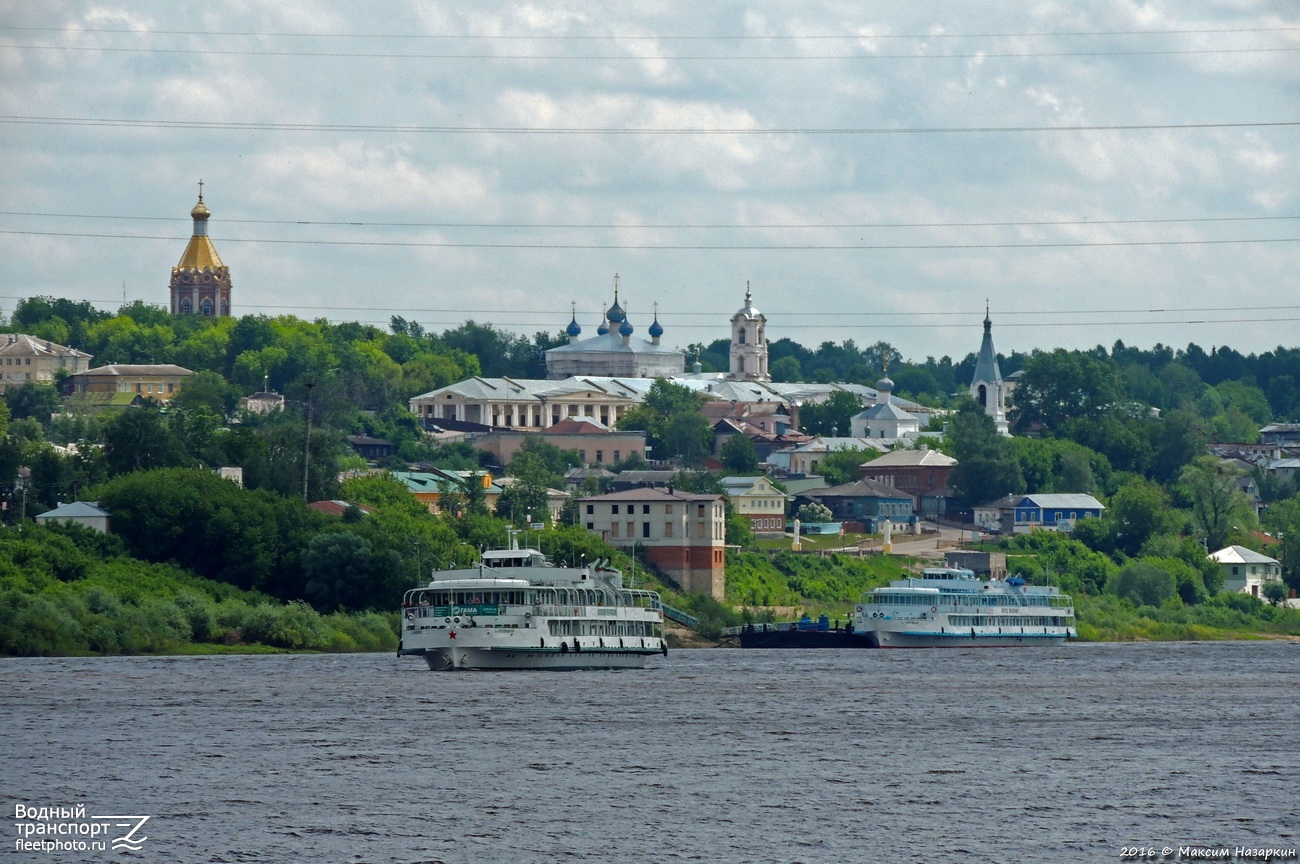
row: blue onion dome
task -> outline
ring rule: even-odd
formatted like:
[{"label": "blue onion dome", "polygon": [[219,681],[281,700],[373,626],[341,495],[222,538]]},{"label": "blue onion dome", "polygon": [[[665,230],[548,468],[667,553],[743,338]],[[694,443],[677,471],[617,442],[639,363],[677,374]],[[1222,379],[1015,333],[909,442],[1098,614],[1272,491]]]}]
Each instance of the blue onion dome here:
[{"label": "blue onion dome", "polygon": [[597,329],[597,335],[607,335],[610,331],[607,320],[603,319]]},{"label": "blue onion dome", "polygon": [[650,336],[656,338],[661,337],[664,331],[657,319],[657,314],[651,326],[649,327],[648,332]]},{"label": "blue onion dome", "polygon": [[607,312],[608,321],[614,324],[622,323],[626,318],[626,313],[619,303],[618,296],[618,290],[616,286],[614,296],[614,302]]},{"label": "blue onion dome", "polygon": [[621,322],[619,329],[619,333],[624,336],[630,336],[634,331],[633,326],[624,318]]},{"label": "blue onion dome", "polygon": [[877,389],[886,392],[891,392],[895,383],[886,376],[881,378],[877,383]]},{"label": "blue onion dome", "polygon": [[566,329],[567,335],[575,338],[581,334],[581,326],[577,323],[575,314]]}]

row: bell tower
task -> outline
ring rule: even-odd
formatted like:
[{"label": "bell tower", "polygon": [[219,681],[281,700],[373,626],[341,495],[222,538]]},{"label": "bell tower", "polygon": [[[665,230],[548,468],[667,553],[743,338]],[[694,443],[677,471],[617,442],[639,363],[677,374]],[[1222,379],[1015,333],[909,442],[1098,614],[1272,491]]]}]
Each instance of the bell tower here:
[{"label": "bell tower", "polygon": [[170,283],[170,312],[175,315],[201,315],[207,317],[222,317],[231,315],[230,293],[231,289],[230,269],[224,265],[208,235],[208,221],[211,214],[203,199],[203,181],[199,180],[198,202],[192,210],[193,234],[178,264],[172,268]]},{"label": "bell tower", "polygon": [[732,330],[728,379],[767,381],[771,379],[768,370],[768,345],[765,332],[766,317],[752,305],[752,295],[748,280],[746,286],[745,305],[731,317]]}]

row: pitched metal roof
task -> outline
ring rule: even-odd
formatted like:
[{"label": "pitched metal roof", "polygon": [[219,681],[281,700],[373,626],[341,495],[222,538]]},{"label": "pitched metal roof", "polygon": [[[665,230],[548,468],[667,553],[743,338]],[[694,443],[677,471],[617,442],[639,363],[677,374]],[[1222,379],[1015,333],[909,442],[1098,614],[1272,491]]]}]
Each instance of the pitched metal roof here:
[{"label": "pitched metal roof", "polygon": [[36,516],[37,520],[53,519],[110,517],[109,512],[99,507],[96,502],[85,502],[79,501],[60,505],[56,508]]},{"label": "pitched metal roof", "polygon": [[1279,564],[1277,560],[1238,545],[1232,545],[1209,554],[1210,558],[1222,564]]},{"label": "pitched metal roof", "polygon": [[1096,498],[1090,495],[1078,493],[1037,493],[1018,497],[1020,502],[1028,501],[1035,506],[1045,509],[1093,509],[1100,510],[1106,508]]}]

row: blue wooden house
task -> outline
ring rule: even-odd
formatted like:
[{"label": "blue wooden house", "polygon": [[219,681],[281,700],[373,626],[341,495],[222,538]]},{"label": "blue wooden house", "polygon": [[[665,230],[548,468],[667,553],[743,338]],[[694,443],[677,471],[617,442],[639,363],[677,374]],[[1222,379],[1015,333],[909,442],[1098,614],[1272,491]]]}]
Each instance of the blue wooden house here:
[{"label": "blue wooden house", "polygon": [[1038,528],[1071,532],[1076,523],[1083,518],[1100,516],[1105,507],[1092,495],[1073,493],[1039,493],[1015,497],[1010,507],[1003,510],[1003,532],[1025,533]]},{"label": "blue wooden house", "polygon": [[879,520],[888,519],[896,525],[916,521],[915,509],[916,501],[915,497],[892,486],[871,480],[858,480],[849,483],[822,489],[809,490],[804,495],[830,508],[834,519],[841,522],[862,523],[866,532],[876,532]]}]

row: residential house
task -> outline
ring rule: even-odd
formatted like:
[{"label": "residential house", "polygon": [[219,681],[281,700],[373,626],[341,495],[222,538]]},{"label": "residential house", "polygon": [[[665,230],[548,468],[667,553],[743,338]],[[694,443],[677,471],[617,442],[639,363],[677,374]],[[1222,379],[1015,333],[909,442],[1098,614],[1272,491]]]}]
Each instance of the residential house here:
[{"label": "residential house", "polygon": [[632,550],[643,549],[648,559],[689,593],[702,593],[721,601],[725,596],[725,509],[722,496],[682,492],[671,488],[639,488],[579,499],[580,523],[612,545]]},{"label": "residential house", "polygon": [[832,452],[844,450],[863,450],[876,453],[886,452],[888,446],[875,439],[856,437],[818,437],[787,451],[775,451],[768,458],[767,462],[791,473],[804,474],[813,474],[824,458]]},{"label": "residential house", "polygon": [[130,395],[151,398],[160,402],[169,402],[179,393],[185,380],[193,375],[192,371],[173,364],[111,364],[85,370],[68,376],[63,383],[63,389],[66,394],[97,394],[110,401],[114,396]]},{"label": "residential house", "polygon": [[1261,444],[1272,444],[1284,447],[1300,446],[1300,423],[1274,423],[1265,426],[1259,430],[1259,439]]},{"label": "residential house", "polygon": [[[446,498],[451,497],[458,502],[463,499],[465,484],[475,479],[475,472],[447,471],[433,469],[428,471],[410,472],[395,471],[389,473],[404,484],[419,502],[435,515],[443,512]],[[502,491],[501,487],[494,482],[490,474],[477,472],[477,482],[481,483],[488,509],[494,510]]]},{"label": "residential house", "polygon": [[322,513],[340,518],[351,509],[354,508],[364,516],[371,515],[375,510],[367,505],[336,499],[310,502],[307,507]]},{"label": "residential house", "polygon": [[833,521],[845,523],[845,530],[873,533],[879,530],[880,522],[887,520],[896,525],[916,523],[915,506],[917,501],[913,496],[893,486],[876,481],[859,479],[848,483],[808,492],[807,496],[831,509]]},{"label": "residential house", "polygon": [[1224,591],[1246,594],[1263,599],[1263,589],[1266,584],[1273,581],[1281,581],[1281,565],[1277,560],[1242,546],[1233,545],[1210,553],[1209,557],[1222,567],[1224,576]]},{"label": "residential house", "polygon": [[917,513],[924,518],[942,518],[947,512],[949,496],[948,479],[956,460],[939,451],[924,447],[914,450],[894,450],[863,464],[859,469],[861,478],[893,486],[917,499]]},{"label": "residential house", "polygon": [[725,477],[720,481],[724,495],[731,504],[734,512],[749,522],[751,530],[758,534],[780,534],[785,532],[787,495],[775,486],[771,480],[764,476],[738,477]]},{"label": "residential house", "polygon": [[36,521],[40,524],[55,522],[78,524],[101,533],[109,533],[110,513],[98,506],[97,502],[73,502],[66,504],[62,504],[56,508],[36,516]]},{"label": "residential house", "polygon": [[539,431],[569,418],[590,418],[609,428],[614,427],[622,416],[642,401],[644,391],[618,379],[571,378],[559,381],[528,379],[474,377],[412,398],[408,405],[426,426],[456,424],[465,424],[487,431],[494,429],[520,429]]},{"label": "residential house", "polygon": [[635,454],[643,457],[647,456],[646,433],[642,431],[616,431],[590,417],[564,419],[539,431],[519,431],[499,429],[476,435],[473,440],[474,447],[492,454],[497,464],[508,465],[528,439],[536,439],[563,449],[576,452],[584,465],[611,465]]},{"label": "residential house", "polygon": [[995,533],[1002,531],[1004,520],[1004,514],[1012,511],[1016,503],[1024,496],[1016,495],[1008,495],[996,500],[977,505],[973,509],[973,522],[977,529],[988,532]]},{"label": "residential house", "polygon": [[53,384],[57,371],[63,370],[69,373],[82,372],[89,368],[92,355],[23,333],[0,334],[0,392],[31,382]]},{"label": "residential house", "polygon": [[1017,496],[1011,508],[1003,511],[1003,533],[1027,533],[1037,528],[1069,532],[1081,518],[1100,516],[1105,507],[1092,495],[1073,493],[1037,493],[1030,495]]},{"label": "residential house", "polygon": [[375,461],[390,458],[394,453],[394,445],[390,442],[365,435],[352,435],[347,437],[347,442],[357,454],[368,460]]}]

